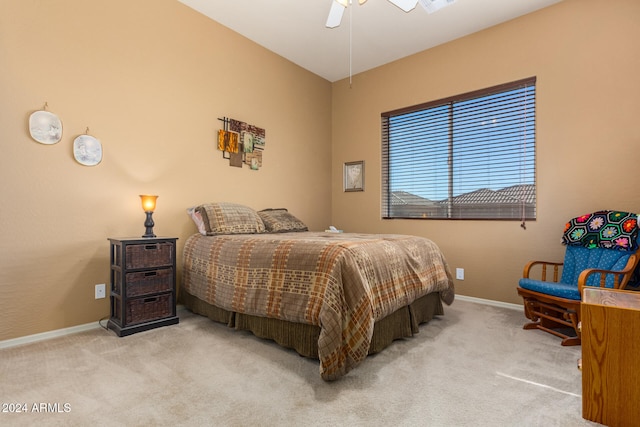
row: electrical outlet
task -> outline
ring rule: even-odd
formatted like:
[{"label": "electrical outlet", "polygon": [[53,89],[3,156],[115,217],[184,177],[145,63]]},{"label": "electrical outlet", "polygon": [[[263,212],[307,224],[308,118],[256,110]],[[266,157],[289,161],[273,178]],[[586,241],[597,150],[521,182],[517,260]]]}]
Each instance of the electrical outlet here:
[{"label": "electrical outlet", "polygon": [[106,285],[104,284],[98,284],[96,285],[95,286],[95,299],[101,299],[106,297]]},{"label": "electrical outlet", "polygon": [[460,280],[464,280],[464,269],[462,268],[456,268],[456,279]]}]

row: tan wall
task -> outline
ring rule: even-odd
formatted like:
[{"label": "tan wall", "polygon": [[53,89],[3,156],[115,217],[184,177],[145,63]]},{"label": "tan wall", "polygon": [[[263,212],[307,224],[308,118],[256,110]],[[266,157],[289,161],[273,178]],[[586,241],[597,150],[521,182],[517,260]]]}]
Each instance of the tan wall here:
[{"label": "tan wall", "polygon": [[[637,187],[640,101],[640,57],[638,51],[640,36],[640,1],[619,0],[603,3],[592,0],[565,0],[559,4],[365,73],[354,76],[351,89],[347,80],[333,84],[333,184],[333,224],[348,231],[407,233],[429,237],[440,245],[452,268],[465,268],[466,279],[455,283],[459,294],[519,304],[515,288],[525,263],[532,259],[562,259],[563,248],[560,244],[564,223],[572,217],[598,209],[640,211],[640,192]],[[518,222],[418,220],[380,220],[380,113],[391,110],[537,75],[537,151],[538,219],[523,230]],[[342,166],[345,161],[365,160],[366,181],[364,193],[342,193]]]},{"label": "tan wall", "polygon": [[[121,0],[99,1],[73,0],[1,0],[0,7],[0,195],[0,340],[83,324],[108,316],[109,301],[94,299],[94,284],[109,282],[108,237],[140,236],[144,231],[139,194],[152,193],[160,195],[155,216],[156,234],[179,237],[179,252],[187,237],[196,231],[184,211],[187,207],[207,201],[235,201],[258,209],[284,206],[314,229],[325,229],[331,215],[330,174],[331,83],[264,49],[174,0]],[[215,134],[224,115],[267,129],[263,168],[258,171],[230,167],[215,147]],[[27,125],[29,115],[45,104],[64,121],[63,140],[55,145],[41,145],[30,138]],[[74,161],[71,143],[87,129],[103,143],[104,159],[97,167],[84,167]]]}]

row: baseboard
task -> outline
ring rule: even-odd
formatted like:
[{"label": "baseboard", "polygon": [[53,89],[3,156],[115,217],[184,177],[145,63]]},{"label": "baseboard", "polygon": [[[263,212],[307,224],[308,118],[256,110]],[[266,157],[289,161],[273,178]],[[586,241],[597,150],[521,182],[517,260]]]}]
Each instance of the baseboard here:
[{"label": "baseboard", "polygon": [[456,294],[454,298],[459,300],[477,303],[499,307],[520,311],[523,310],[523,306],[521,305],[492,300],[485,299],[474,297]]},{"label": "baseboard", "polygon": [[[0,341],[0,349],[3,349],[36,342],[73,334],[86,331],[105,327],[107,320],[103,320],[76,326],[50,331],[2,341]],[[181,305],[177,305],[176,311],[180,314],[180,311],[186,309]]]},{"label": "baseboard", "polygon": [[0,349],[8,348],[17,346],[36,342],[72,334],[99,328],[102,326],[97,322],[92,322],[86,324],[60,329],[26,336],[8,340],[0,341]]}]

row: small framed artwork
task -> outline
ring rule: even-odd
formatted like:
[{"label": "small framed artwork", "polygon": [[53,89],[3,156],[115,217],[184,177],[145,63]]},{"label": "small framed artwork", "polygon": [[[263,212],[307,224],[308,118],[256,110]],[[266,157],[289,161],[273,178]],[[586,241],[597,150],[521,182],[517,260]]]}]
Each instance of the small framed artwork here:
[{"label": "small framed artwork", "polygon": [[364,191],[364,161],[357,161],[353,162],[348,162],[344,163],[344,169],[343,173],[344,177],[344,191],[347,192]]}]

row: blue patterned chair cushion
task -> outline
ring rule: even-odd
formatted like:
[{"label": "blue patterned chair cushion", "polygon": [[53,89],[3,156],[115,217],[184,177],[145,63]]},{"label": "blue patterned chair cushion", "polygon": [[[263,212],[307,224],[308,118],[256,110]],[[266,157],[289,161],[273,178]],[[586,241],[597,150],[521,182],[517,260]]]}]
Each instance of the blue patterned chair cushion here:
[{"label": "blue patterned chair cushion", "polygon": [[[609,270],[620,270],[624,268],[627,263],[629,258],[632,253],[598,248],[590,249],[585,247],[575,246],[567,246],[565,256],[562,276],[560,281],[564,283],[577,285],[578,278],[581,272],[588,268],[593,268]],[[599,286],[600,274],[593,274],[588,279],[586,284],[590,286]],[[606,287],[613,287],[613,276],[609,274],[606,280]]]},{"label": "blue patterned chair cushion", "polygon": [[[565,256],[562,275],[559,282],[548,282],[525,278],[520,279],[519,284],[521,288],[572,300],[581,300],[577,284],[580,273],[588,268],[592,268],[608,270],[622,270],[626,265],[631,254],[630,252],[599,248],[590,249],[582,246],[567,246]],[[586,286],[599,286],[600,274],[596,273],[589,276]],[[614,284],[614,275],[607,275],[604,287],[613,288]]]},{"label": "blue patterned chair cushion", "polygon": [[548,282],[526,278],[522,278],[518,283],[521,288],[549,295],[572,300],[580,300],[580,294],[577,285],[566,284],[558,282]]}]

